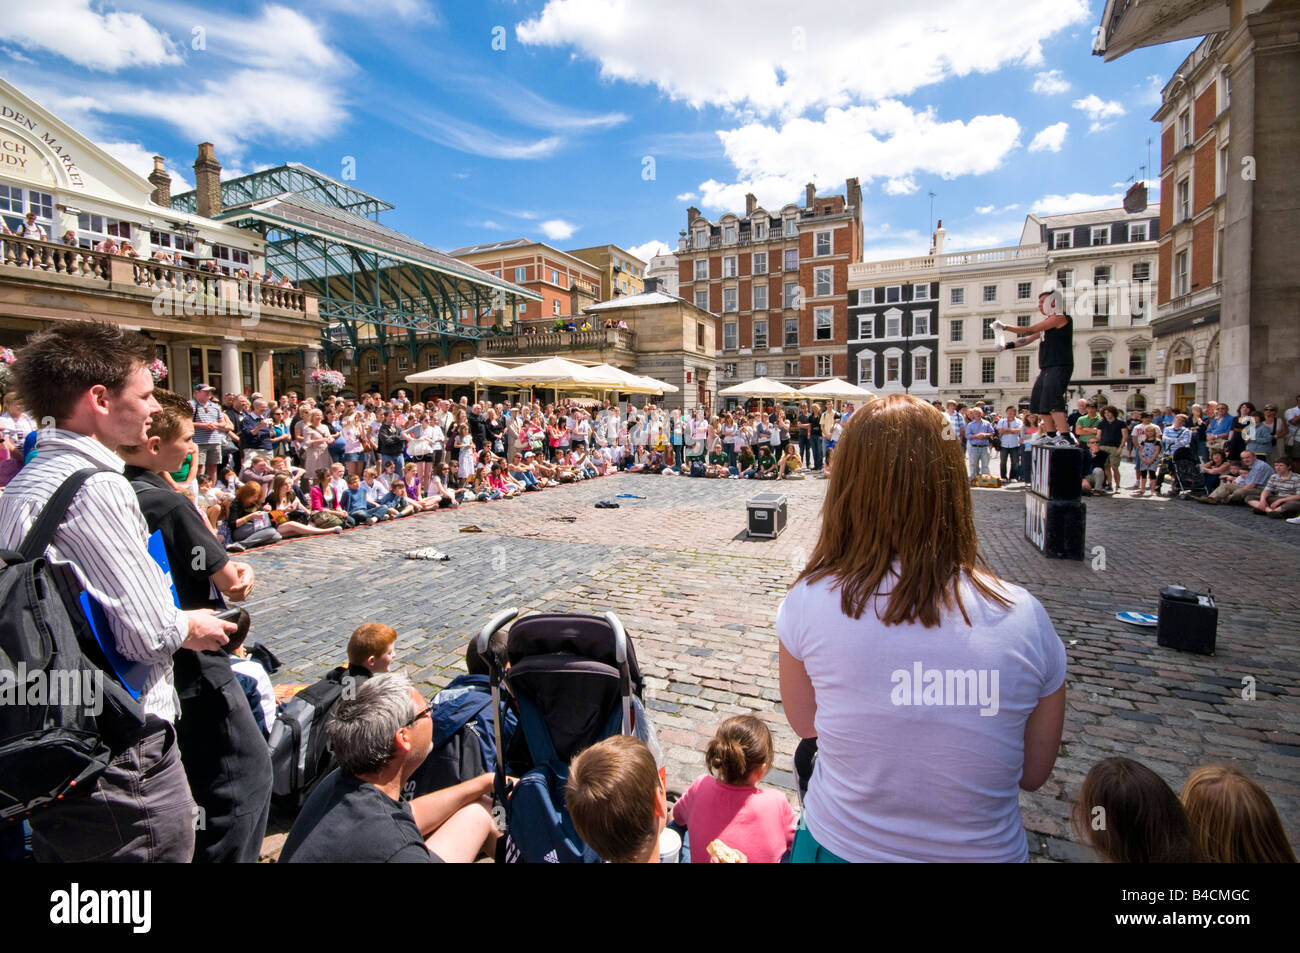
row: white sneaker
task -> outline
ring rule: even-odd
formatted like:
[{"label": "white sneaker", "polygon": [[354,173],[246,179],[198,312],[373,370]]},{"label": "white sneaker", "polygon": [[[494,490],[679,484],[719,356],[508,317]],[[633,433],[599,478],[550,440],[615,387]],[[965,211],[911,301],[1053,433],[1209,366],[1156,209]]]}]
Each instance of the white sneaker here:
[{"label": "white sneaker", "polygon": [[1300,525],[1300,516],[1289,518],[1285,522],[1292,524]]}]

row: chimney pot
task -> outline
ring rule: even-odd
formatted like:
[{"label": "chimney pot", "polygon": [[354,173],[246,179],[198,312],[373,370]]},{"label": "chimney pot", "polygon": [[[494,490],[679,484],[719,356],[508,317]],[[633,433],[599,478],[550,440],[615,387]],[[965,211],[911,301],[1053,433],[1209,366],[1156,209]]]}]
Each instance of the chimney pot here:
[{"label": "chimney pot", "polygon": [[752,193],[746,193],[746,216],[752,215],[752,214],[757,206],[757,201],[756,196]]},{"label": "chimney pot", "polygon": [[147,178],[154,187],[149,198],[154,204],[169,208],[171,204],[170,191],[170,176],[165,170],[163,156],[153,156],[153,170]]},{"label": "chimney pot", "polygon": [[196,188],[196,210],[200,216],[210,218],[221,212],[222,206],[220,177],[221,167],[215,156],[214,146],[209,141],[198,145],[198,156],[194,164]]},{"label": "chimney pot", "polygon": [[811,183],[806,184],[805,193],[805,206],[810,209],[812,209],[814,205],[816,194],[816,189],[815,184],[810,182]]}]

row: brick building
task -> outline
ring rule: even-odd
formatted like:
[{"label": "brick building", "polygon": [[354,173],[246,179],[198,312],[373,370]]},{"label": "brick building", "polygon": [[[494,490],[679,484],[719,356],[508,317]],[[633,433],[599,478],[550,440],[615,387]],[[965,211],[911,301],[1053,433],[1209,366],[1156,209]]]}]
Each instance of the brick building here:
[{"label": "brick building", "polygon": [[755,196],[748,194],[744,216],[728,212],[712,223],[693,207],[688,210],[687,229],[682,232],[677,255],[679,296],[716,316],[720,388],[752,377],[767,376],[797,386],[848,374],[849,305],[848,284],[849,266],[862,260],[861,190],[857,178],[846,180],[846,195],[817,196],[814,185],[807,185],[804,205],[789,204],[774,213],[759,207]]},{"label": "brick building", "polygon": [[546,325],[553,324],[555,318],[581,314],[582,307],[600,300],[601,269],[595,265],[543,243],[520,238],[512,240],[468,246],[448,252],[451,256],[541,296],[541,302],[529,302],[519,307],[518,318],[521,322]]},{"label": "brick building", "polygon": [[609,301],[625,295],[640,295],[644,290],[644,282],[646,275],[646,263],[619,246],[608,244],[570,250],[565,253],[594,266],[600,271],[598,301]]}]

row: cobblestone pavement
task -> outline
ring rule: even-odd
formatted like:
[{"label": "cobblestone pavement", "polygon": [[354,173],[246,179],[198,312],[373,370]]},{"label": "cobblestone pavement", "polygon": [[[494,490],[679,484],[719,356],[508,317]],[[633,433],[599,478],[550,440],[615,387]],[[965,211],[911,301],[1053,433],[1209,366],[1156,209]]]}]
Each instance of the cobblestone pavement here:
[{"label": "cobblestone pavement", "polygon": [[[778,764],[765,781],[794,797],[790,761],[796,740],[780,713],[775,610],[815,543],[826,483],[818,478],[767,484],[628,474],[529,495],[520,500],[475,505],[246,553],[257,575],[250,640],[267,642],[285,663],[276,683],[309,683],[343,660],[348,633],[363,621],[384,621],[398,630],[397,660],[428,693],[462,671],[465,643],[494,611],[512,605],[527,611],[617,612],[634,639],[647,684],[647,699],[667,757],[670,789],[682,790],[704,770],[702,751],[721,719],[749,711],[768,722],[777,740]],[[1067,647],[1069,662],[1065,734],[1054,774],[1039,792],[1020,795],[1031,852],[1041,860],[1086,860],[1069,829],[1068,814],[1085,773],[1098,760],[1120,753],[1146,763],[1178,791],[1190,770],[1205,763],[1234,763],[1260,783],[1275,801],[1294,845],[1300,840],[1300,528],[1235,507],[1211,507],[1175,500],[1095,498],[1087,502],[1089,558],[1082,563],[1044,559],[1023,539],[1023,491],[1005,488],[973,491],[982,553],[995,572],[1026,587],[1042,601]],[[1174,582],[1215,593],[1219,606],[1218,654],[1207,658],[1156,647],[1154,632],[1116,621],[1119,609],[1155,611],[1157,590]],[[746,499],[772,489],[789,495],[790,527],[777,540],[746,539]],[[449,562],[406,560],[403,552],[431,544],[452,556]],[[621,493],[647,497],[618,500],[620,509],[595,509],[594,503]],[[1254,700],[1242,698],[1253,679]],[[482,533],[459,532],[473,523]]]}]

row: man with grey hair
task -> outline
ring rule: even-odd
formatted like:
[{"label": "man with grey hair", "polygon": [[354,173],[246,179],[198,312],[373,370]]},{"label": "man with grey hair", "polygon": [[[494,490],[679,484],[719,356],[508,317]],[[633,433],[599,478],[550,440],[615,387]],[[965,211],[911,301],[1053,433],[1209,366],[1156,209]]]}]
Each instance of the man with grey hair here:
[{"label": "man with grey hair", "polygon": [[336,704],[326,728],[339,767],[324,778],[308,799],[290,831],[280,858],[280,862],[471,862],[482,852],[492,855],[497,837],[491,814],[492,773],[405,802],[401,800],[402,787],[433,749],[432,709],[405,675],[385,672],[365,680],[352,699],[343,698]]}]

